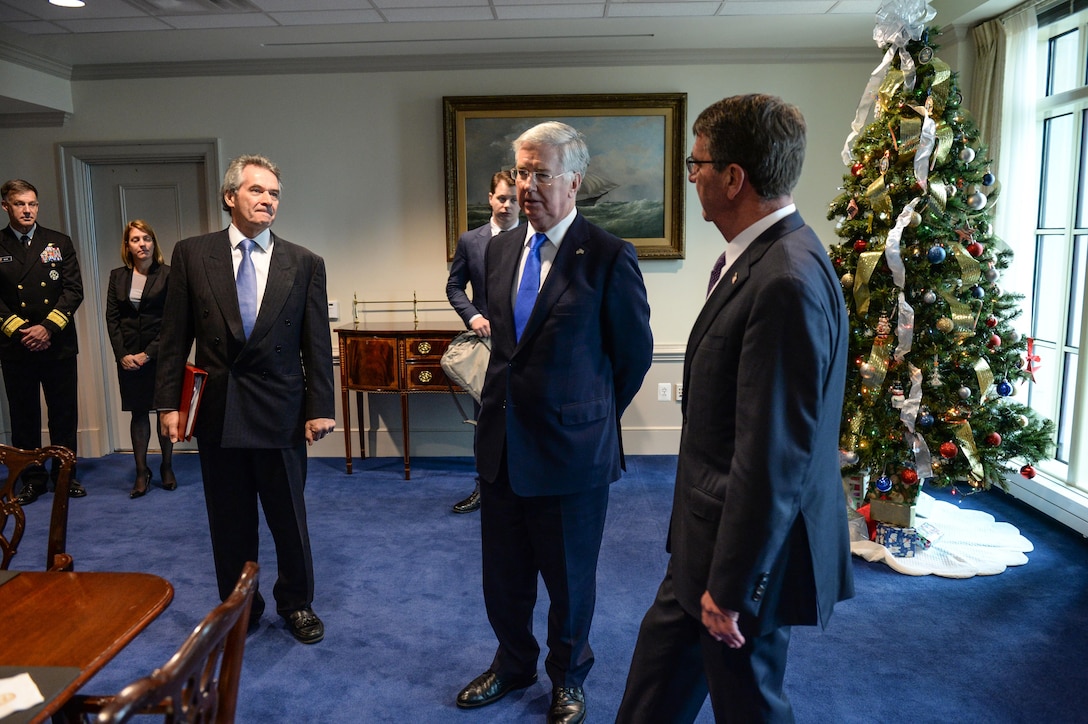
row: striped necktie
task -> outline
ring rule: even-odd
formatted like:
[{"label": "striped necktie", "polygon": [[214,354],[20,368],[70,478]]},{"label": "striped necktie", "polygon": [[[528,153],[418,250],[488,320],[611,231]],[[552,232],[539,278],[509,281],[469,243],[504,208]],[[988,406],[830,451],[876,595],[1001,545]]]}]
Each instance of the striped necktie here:
[{"label": "striped necktie", "polygon": [[721,275],[722,271],[726,264],[727,256],[727,252],[723,251],[716,261],[712,269],[707,289],[707,297],[711,294]]}]

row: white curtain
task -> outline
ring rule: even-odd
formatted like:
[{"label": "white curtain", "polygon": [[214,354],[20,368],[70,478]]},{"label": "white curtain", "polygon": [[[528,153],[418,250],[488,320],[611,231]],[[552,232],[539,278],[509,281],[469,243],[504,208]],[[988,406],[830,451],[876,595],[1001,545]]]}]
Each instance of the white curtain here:
[{"label": "white curtain", "polygon": [[[1006,40],[1005,65],[1003,72],[1000,138],[1001,167],[998,179],[1001,184],[1001,194],[995,210],[995,233],[1012,248],[1016,256],[1015,267],[1023,270],[1033,264],[1038,203],[1038,187],[1041,150],[1038,141],[1036,112],[1038,32],[1034,2],[1016,12],[1011,13],[1003,19]],[[1030,310],[1032,274],[1016,274],[1006,273],[1000,282],[1007,290],[1025,295],[1024,308]],[[1017,321],[1027,323],[1026,314]]]},{"label": "white curtain", "polygon": [[1000,19],[994,19],[973,28],[971,34],[975,46],[976,56],[969,102],[983,141],[988,147],[988,157],[994,160],[991,169],[997,174],[1000,167],[1000,152],[1003,103],[1003,73],[1006,66],[1006,32]]}]

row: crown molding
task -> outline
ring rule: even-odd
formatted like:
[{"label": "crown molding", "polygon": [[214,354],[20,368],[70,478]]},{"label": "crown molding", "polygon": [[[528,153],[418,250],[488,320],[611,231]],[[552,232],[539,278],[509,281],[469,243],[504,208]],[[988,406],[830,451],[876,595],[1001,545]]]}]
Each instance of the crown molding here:
[{"label": "crown molding", "polygon": [[0,60],[8,61],[21,66],[55,76],[64,80],[71,80],[73,70],[70,66],[31,52],[0,42]]},{"label": "crown molding", "polygon": [[0,114],[0,128],[63,127],[73,114],[61,111],[54,112],[40,112]]},{"label": "crown molding", "polygon": [[[225,60],[124,64],[100,64],[78,65],[71,68],[71,81],[182,77],[204,77],[250,75],[305,75],[339,73],[409,72],[445,70],[492,70],[496,68],[539,68],[540,59],[529,54],[521,56],[503,53],[365,56],[268,60]],[[691,49],[648,51],[594,51],[554,56],[548,59],[548,67],[622,67],[684,65],[756,64],[782,63],[879,62],[879,51],[872,48],[769,48],[735,49]]]}]

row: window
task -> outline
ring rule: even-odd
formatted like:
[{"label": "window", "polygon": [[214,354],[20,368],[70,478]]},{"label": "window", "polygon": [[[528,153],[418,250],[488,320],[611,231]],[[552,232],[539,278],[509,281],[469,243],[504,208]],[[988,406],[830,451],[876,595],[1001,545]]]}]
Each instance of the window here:
[{"label": "window", "polygon": [[1088,413],[1078,410],[1078,394],[1088,394],[1083,382],[1078,390],[1079,351],[1088,330],[1082,322],[1085,312],[1085,276],[1088,272],[1088,50],[1088,11],[1079,8],[1077,13],[1058,18],[1039,16],[1039,71],[1038,126],[1041,143],[1038,210],[1035,229],[1034,270],[1028,327],[1041,362],[1035,374],[1036,383],[1028,387],[1028,404],[1054,421],[1058,429],[1055,459],[1038,463],[1039,471],[1060,482],[1088,490]]}]

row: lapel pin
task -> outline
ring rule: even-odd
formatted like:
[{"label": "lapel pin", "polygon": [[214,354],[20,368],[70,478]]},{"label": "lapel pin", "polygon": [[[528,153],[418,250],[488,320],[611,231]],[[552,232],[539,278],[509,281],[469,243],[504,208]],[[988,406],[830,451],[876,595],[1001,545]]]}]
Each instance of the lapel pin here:
[{"label": "lapel pin", "polygon": [[577,254],[575,255],[583,255],[585,252],[586,251],[582,248],[578,248],[575,253]]},{"label": "lapel pin", "polygon": [[731,283],[735,284],[737,281],[738,275],[735,271],[732,277]]}]

